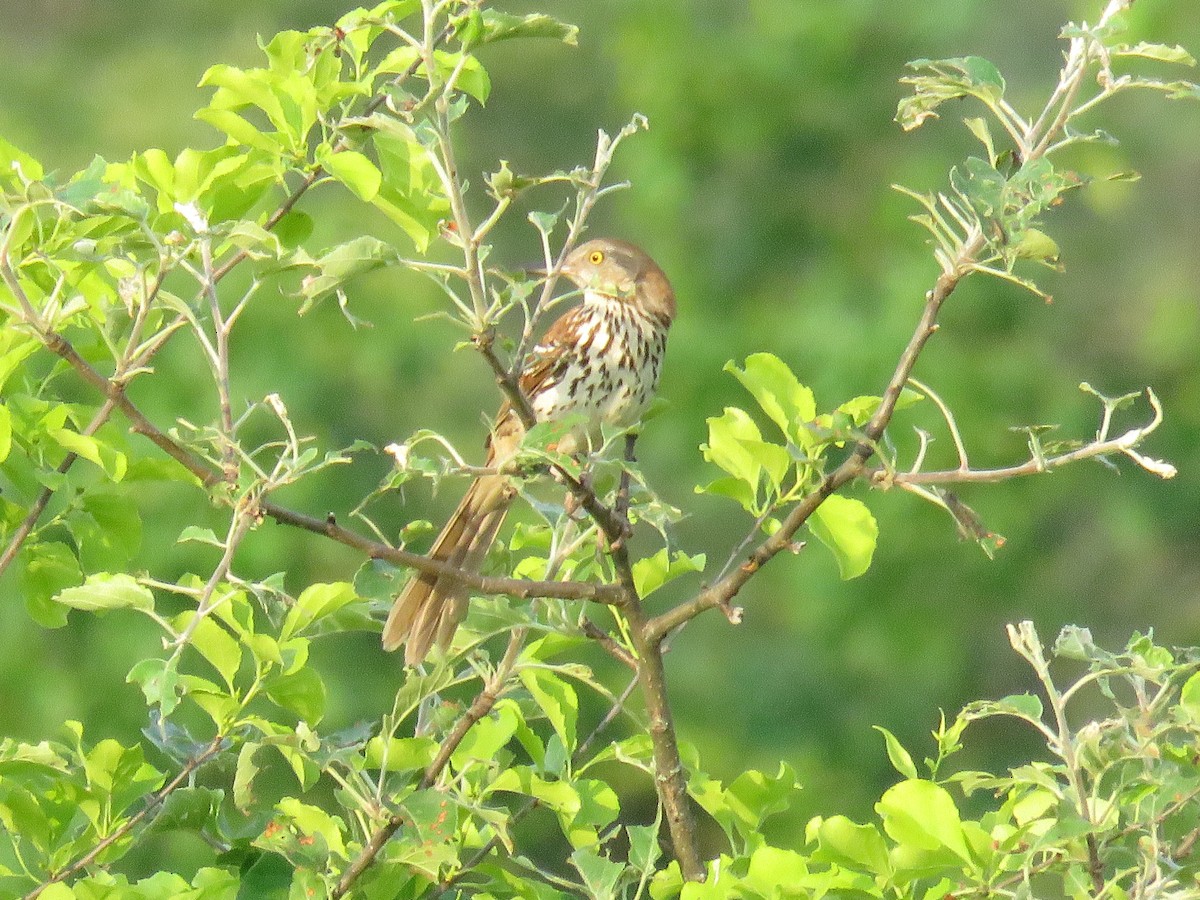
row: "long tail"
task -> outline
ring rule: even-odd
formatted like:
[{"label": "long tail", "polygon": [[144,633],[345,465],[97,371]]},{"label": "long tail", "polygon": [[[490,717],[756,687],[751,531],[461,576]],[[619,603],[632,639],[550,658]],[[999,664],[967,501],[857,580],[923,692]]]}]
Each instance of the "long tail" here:
[{"label": "long tail", "polygon": [[[405,644],[405,663],[412,666],[424,660],[435,639],[443,647],[448,646],[456,629],[465,616],[470,588],[451,576],[421,572],[410,581],[394,602],[383,630],[382,639],[384,650],[391,651]],[[474,573],[480,570],[511,504],[514,492],[510,479],[503,475],[486,475],[476,479],[435,541],[428,557],[446,563],[461,571]],[[500,466],[511,456],[520,437],[494,434],[489,451],[488,466]]]}]

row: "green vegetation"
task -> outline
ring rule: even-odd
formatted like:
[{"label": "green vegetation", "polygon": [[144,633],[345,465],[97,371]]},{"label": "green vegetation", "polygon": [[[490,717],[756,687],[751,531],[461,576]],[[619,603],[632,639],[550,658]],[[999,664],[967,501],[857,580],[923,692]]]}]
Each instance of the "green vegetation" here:
[{"label": "green vegetation", "polygon": [[[1146,209],[1111,132],[1150,105],[1200,95],[1165,7],[1112,0],[997,67],[974,46],[908,64],[894,114],[902,129],[939,135],[906,158],[873,99],[854,109],[855,88],[892,89],[899,66],[845,70],[882,15],[834,5],[696,11],[589,8],[582,30],[539,12],[507,12],[473,0],[390,0],[318,25],[263,33],[258,56],[205,64],[198,128],[121,152],[49,159],[27,140],[0,141],[0,536],[5,707],[0,713],[0,893],[30,897],[803,896],[1198,896],[1200,666],[1184,616],[1196,497],[1172,464],[1194,459],[1194,304],[1174,200]],[[521,408],[513,374],[557,303],[555,281],[531,282],[520,263],[540,258],[552,273],[587,229],[645,242],[671,275],[682,303],[659,408],[632,459],[617,436],[587,461],[557,454],[553,424],[531,428],[513,471],[526,502],[486,571],[453,651],[411,671],[378,649],[380,618],[421,555],[501,392]],[[1197,125],[1194,107],[1175,103],[1130,153],[1169,172]],[[1030,618],[1061,632],[1049,656],[1030,621],[1007,629],[1022,670],[995,664],[1002,618]],[[563,98],[548,73],[581,41],[588,67]],[[561,111],[562,143],[542,148],[517,123]],[[966,706],[941,720],[923,767],[912,757],[939,710]],[[588,105],[613,85],[616,128]],[[1018,595],[1019,611],[986,602]],[[798,105],[809,87],[825,105]]]}]

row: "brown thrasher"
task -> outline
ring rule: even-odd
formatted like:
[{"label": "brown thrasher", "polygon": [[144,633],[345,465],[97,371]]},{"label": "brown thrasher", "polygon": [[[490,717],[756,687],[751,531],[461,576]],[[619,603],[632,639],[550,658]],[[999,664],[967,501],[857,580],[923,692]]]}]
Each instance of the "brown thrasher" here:
[{"label": "brown thrasher", "polygon": [[[581,415],[582,423],[557,443],[559,452],[582,453],[603,424],[629,428],[640,420],[656,391],[669,328],[676,311],[673,289],[661,269],[643,250],[622,240],[596,239],[584,243],[567,257],[559,271],[582,290],[583,301],[556,320],[532,353],[519,378],[520,387],[538,421],[551,421]],[[434,640],[446,648],[466,612],[469,587],[451,576],[419,572],[394,601],[381,638],[386,651],[405,645],[405,663],[410,665],[422,662]],[[429,556],[467,572],[479,572],[516,492],[509,478],[501,473],[478,476],[434,543]],[[516,453],[525,432],[521,419],[506,400],[497,415],[488,444],[487,467],[501,469]]]}]

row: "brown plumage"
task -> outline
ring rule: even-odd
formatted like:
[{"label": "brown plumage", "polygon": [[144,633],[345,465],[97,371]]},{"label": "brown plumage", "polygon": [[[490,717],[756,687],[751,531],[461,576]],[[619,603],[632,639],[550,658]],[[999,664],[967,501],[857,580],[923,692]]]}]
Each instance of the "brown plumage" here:
[{"label": "brown plumage", "polygon": [[[638,423],[653,397],[662,365],[667,332],[675,314],[674,294],[664,273],[644,251],[624,241],[597,239],[586,242],[569,255],[560,271],[583,291],[583,301],[553,323],[531,355],[520,377],[520,387],[539,421],[552,421],[569,415],[582,415],[583,423],[559,443],[559,449],[569,453],[582,452],[603,423],[625,428]],[[446,648],[466,612],[469,588],[451,576],[418,573],[395,600],[383,631],[383,647],[393,651],[404,643],[406,664],[422,662],[434,641]],[[479,572],[516,492],[508,477],[496,474],[477,478],[435,541],[429,556],[463,571]],[[488,445],[487,467],[500,469],[516,454],[525,431],[520,419],[505,402],[497,416]]]}]

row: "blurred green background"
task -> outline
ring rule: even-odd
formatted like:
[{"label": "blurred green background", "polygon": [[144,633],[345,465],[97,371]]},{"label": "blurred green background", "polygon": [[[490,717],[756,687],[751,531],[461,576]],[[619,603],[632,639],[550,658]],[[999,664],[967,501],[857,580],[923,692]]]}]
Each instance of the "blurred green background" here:
[{"label": "blurred green background", "polygon": [[[1005,642],[1003,623],[1031,617],[1048,640],[1067,622],[1090,626],[1099,640],[1122,645],[1132,631],[1150,628],[1167,644],[1200,644],[1200,319],[1199,315],[1200,107],[1145,94],[1119,98],[1094,119],[1123,142],[1073,157],[1083,172],[1141,171],[1141,183],[1104,185],[1075,195],[1048,222],[1068,268],[1043,275],[1052,306],[1003,284],[969,280],[953,298],[916,374],[954,406],[976,465],[1003,465],[1027,458],[1017,426],[1060,421],[1071,436],[1089,437],[1099,408],[1075,388],[1083,379],[1112,394],[1154,386],[1168,417],[1146,451],[1178,464],[1180,476],[1165,483],[1120,460],[1117,473],[1096,464],[960,493],[1008,543],[994,561],[957,537],[946,515],[908,495],[859,491],[882,525],[876,561],[868,575],[845,584],[821,547],[776,561],[741,594],[746,623],[732,628],[718,612],[699,618],[675,641],[667,660],[680,731],[719,778],[788,761],[806,786],[799,814],[864,814],[892,775],[873,723],[889,727],[919,758],[930,751],[929,729],[968,700],[1034,688]],[[590,161],[597,127],[615,130],[640,111],[652,124],[620,153],[614,174],[633,183],[598,208],[592,229],[644,243],[673,279],[681,304],[661,391],[670,405],[642,437],[639,458],[665,496],[691,513],[678,531],[682,545],[719,566],[748,523],[732,504],[692,494],[710,476],[699,455],[707,417],[748,399],[720,366],[762,349],[784,357],[828,409],[847,397],[881,391],[937,273],[910,203],[888,185],[940,189],[949,167],[974,150],[958,119],[978,110],[949,106],[942,120],[907,136],[892,122],[905,61],[917,57],[987,55],[1007,74],[1014,105],[1029,112],[1054,82],[1060,61],[1056,29],[1068,19],[1096,18],[1100,3],[1040,0],[549,0],[506,8],[545,11],[582,25],[579,48],[517,41],[487,50],[493,98],[465,120],[463,171],[475,184],[503,158],[519,171],[542,171]],[[215,146],[219,136],[189,117],[204,95],[194,86],[210,63],[259,64],[254,35],[328,23],[345,10],[322,1],[6,0],[0,42],[0,134],[62,172],[84,167],[95,153],[113,161],[148,147]],[[352,285],[353,310],[376,327],[353,331],[330,303],[301,319],[291,298],[273,297],[253,308],[235,345],[236,392],[250,400],[280,391],[300,429],[332,448],[362,437],[381,446],[428,425],[475,448],[498,397],[483,364],[468,353],[448,352],[461,335],[442,321],[412,321],[438,308],[439,297],[423,282],[389,271]],[[12,578],[0,583],[0,732],[36,741],[69,717],[84,720],[94,739],[139,728],[144,708],[124,672],[156,643],[151,627],[120,614],[47,633],[28,620]],[[331,720],[371,719],[389,705],[401,664],[361,633],[327,642],[318,660],[335,681]],[[289,571],[289,586],[350,577],[361,560],[333,544],[267,524],[252,538],[240,564],[248,571]],[[214,525],[220,516],[194,494],[145,491],[144,555],[162,576],[213,563],[202,551],[172,547],[182,513]],[[368,456],[279,498],[313,514],[346,513],[389,467],[386,458]],[[1133,10],[1134,37],[1200,48],[1200,21],[1193,0],[1143,0]],[[181,347],[160,361],[176,393],[135,396],[164,425],[177,413],[212,418],[213,402],[188,376],[197,359]],[[330,186],[303,200],[325,242],[364,228],[363,209]],[[964,765],[1006,765],[1033,744],[989,725],[972,739]],[[445,516],[454,498],[415,489],[387,524]],[[497,258],[520,263],[537,251],[520,213],[498,236]],[[894,427],[899,441],[916,425],[938,431],[931,410],[915,410]],[[404,237],[381,217],[365,226],[403,246]],[[945,431],[931,452],[953,464]]]}]

